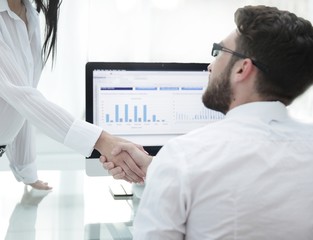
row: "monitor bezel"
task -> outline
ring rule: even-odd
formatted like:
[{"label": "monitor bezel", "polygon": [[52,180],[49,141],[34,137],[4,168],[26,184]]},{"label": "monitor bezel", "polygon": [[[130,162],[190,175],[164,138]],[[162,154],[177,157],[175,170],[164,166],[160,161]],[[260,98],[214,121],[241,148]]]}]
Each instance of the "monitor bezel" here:
[{"label": "monitor bezel", "polygon": [[[171,62],[87,62],[85,68],[85,107],[86,107],[85,111],[86,115],[85,114],[86,121],[90,123],[94,123],[93,120],[93,71],[98,69],[109,70],[115,70],[138,71],[167,71],[203,71],[207,72],[209,63],[193,63]],[[143,146],[144,148],[150,155],[155,156],[161,148],[163,146]],[[86,158],[99,158],[100,154],[98,151],[94,150],[91,155]]]}]

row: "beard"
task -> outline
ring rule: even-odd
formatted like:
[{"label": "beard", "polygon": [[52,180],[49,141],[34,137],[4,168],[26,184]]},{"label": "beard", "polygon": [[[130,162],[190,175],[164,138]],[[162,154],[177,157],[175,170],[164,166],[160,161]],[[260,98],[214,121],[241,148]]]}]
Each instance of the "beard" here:
[{"label": "beard", "polygon": [[205,106],[210,109],[226,114],[229,110],[233,94],[231,87],[230,81],[230,77],[231,71],[233,64],[230,62],[223,73],[213,79],[210,79],[207,87],[202,97],[202,101]]}]

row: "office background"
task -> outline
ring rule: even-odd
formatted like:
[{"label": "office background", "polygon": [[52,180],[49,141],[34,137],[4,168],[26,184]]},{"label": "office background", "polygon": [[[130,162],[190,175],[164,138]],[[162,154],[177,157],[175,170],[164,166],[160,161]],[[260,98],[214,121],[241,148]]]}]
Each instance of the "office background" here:
[{"label": "office background", "polygon": [[[78,118],[85,119],[85,64],[89,61],[131,61],[176,62],[211,62],[210,51],[213,42],[218,42],[234,29],[233,14],[237,8],[249,4],[253,5],[260,4],[270,5],[295,12],[298,15],[313,21],[313,0],[163,0],[64,0],[61,7],[58,36],[58,51],[54,69],[49,62],[43,72],[39,88],[48,99],[62,106]],[[124,235],[120,239],[132,239],[126,237],[132,229],[132,221],[138,202],[135,197],[132,201],[114,201],[107,188],[111,181],[110,177],[86,177],[84,158],[75,154],[69,149],[38,132],[37,144],[39,177],[55,187],[52,192],[34,192],[16,181],[9,169],[8,162],[5,156],[0,161],[0,179],[2,193],[0,199],[0,239],[12,240],[21,239],[31,240],[40,239],[52,240],[75,239],[112,239],[111,231]],[[290,113],[304,121],[313,121],[313,87],[290,106]]]},{"label": "office background", "polygon": [[[276,6],[281,9],[293,11],[298,15],[313,21],[313,0],[290,0],[286,1],[274,0],[149,0],[65,0],[61,6],[58,35],[58,49],[56,61],[53,70],[49,62],[44,70],[39,87],[48,99],[61,105],[75,116],[84,119],[85,113],[85,64],[89,61],[120,61],[195,62],[208,62],[212,61],[210,54],[211,47],[213,42],[218,42],[236,27],[233,20],[233,13],[239,7],[246,5],[255,5],[260,4]],[[306,121],[313,121],[313,90],[312,88],[290,106],[290,112],[296,117]],[[39,144],[38,151],[64,151],[66,148],[54,147],[50,145]]]}]

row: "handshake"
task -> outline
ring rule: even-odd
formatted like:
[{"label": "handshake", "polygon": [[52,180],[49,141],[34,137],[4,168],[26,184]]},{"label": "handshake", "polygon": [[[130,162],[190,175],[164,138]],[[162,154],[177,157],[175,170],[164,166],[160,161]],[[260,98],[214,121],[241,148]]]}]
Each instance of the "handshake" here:
[{"label": "handshake", "polygon": [[101,153],[100,161],[105,169],[107,169],[112,176],[116,179],[122,179],[129,182],[140,183],[144,182],[148,166],[149,166],[152,160],[152,156],[151,156],[144,150],[142,146],[129,142],[123,139],[109,134],[104,131],[96,143],[95,148],[97,150]]}]

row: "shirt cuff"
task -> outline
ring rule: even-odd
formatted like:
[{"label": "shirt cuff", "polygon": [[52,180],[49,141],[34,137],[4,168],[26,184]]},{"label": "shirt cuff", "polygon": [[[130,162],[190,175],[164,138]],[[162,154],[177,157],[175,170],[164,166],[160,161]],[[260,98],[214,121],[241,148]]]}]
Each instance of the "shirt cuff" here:
[{"label": "shirt cuff", "polygon": [[36,182],[38,179],[37,171],[37,167],[35,162],[21,166],[10,164],[10,167],[17,181],[21,182],[21,181],[25,184],[30,184]]},{"label": "shirt cuff", "polygon": [[90,156],[94,148],[95,144],[103,130],[103,129],[97,126],[81,120],[77,119],[78,120],[75,120],[67,134],[64,141],[64,144],[74,150],[83,155],[87,157]]}]

